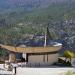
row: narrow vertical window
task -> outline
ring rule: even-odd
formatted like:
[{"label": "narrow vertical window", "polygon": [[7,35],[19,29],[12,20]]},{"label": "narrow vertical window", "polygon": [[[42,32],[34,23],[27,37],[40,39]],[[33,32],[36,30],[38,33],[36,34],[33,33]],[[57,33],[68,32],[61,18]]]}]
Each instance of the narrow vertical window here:
[{"label": "narrow vertical window", "polygon": [[43,55],[43,62],[45,62],[45,55]]}]

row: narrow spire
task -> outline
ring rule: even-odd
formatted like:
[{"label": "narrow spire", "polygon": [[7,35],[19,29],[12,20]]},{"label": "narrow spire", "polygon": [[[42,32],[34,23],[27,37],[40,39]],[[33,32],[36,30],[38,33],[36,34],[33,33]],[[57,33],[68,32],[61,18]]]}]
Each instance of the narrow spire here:
[{"label": "narrow spire", "polygon": [[47,32],[45,32],[45,36],[44,47],[46,47],[47,35],[46,37]]}]

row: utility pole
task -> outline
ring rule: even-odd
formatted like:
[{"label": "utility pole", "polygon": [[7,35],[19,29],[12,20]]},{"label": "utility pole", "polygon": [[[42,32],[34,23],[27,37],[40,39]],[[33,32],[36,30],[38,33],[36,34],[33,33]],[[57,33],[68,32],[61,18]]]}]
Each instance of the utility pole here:
[{"label": "utility pole", "polygon": [[46,47],[47,35],[46,36],[47,32],[45,30],[45,36],[44,47]]}]

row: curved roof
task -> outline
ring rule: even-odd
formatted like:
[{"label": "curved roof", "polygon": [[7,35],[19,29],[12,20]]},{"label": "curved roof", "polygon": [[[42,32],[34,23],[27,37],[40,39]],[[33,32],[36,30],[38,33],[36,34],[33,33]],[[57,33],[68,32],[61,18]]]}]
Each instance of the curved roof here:
[{"label": "curved roof", "polygon": [[15,52],[24,53],[37,53],[48,52],[52,52],[57,51],[61,49],[62,45],[52,46],[40,47],[17,47],[5,45],[0,44],[1,48],[7,49],[7,50]]}]

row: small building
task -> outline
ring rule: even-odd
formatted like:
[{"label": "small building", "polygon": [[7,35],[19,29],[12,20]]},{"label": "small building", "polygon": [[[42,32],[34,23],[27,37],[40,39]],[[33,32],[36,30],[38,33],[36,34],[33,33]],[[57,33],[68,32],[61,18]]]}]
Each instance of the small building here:
[{"label": "small building", "polygon": [[[36,65],[50,65],[56,62],[57,62],[59,54],[58,51],[61,49],[62,45],[63,44],[58,44],[60,43],[57,44],[52,46],[40,47],[17,47],[4,45],[0,45],[1,47],[13,52],[14,52],[14,54],[17,55],[15,53],[20,53],[23,55],[23,58],[25,58],[25,63],[26,61],[27,65],[35,66]],[[24,54],[22,54],[22,53],[23,53]],[[14,56],[13,55],[13,57],[14,57]]]}]

